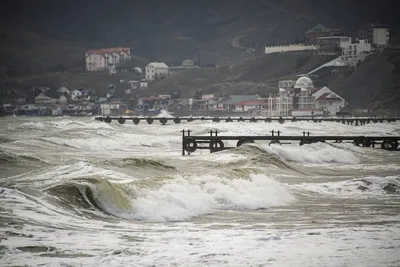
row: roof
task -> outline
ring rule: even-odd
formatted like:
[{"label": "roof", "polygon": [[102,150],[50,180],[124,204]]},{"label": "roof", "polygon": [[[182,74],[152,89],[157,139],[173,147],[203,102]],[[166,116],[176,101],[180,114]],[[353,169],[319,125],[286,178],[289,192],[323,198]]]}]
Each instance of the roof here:
[{"label": "roof", "polygon": [[351,37],[347,36],[326,36],[322,37],[317,37],[317,41],[318,39],[320,40],[335,39],[342,39],[340,40],[344,39],[348,39],[350,38],[351,40]]},{"label": "roof", "polygon": [[130,48],[116,47],[114,48],[105,48],[101,49],[89,50],[86,52],[89,54],[106,54],[115,53],[126,52],[130,52]]},{"label": "roof", "polygon": [[143,97],[141,98],[143,102],[144,101],[149,101],[156,100],[169,99],[169,97],[165,96],[162,97],[158,96],[152,96],[148,97]]},{"label": "roof", "polygon": [[52,90],[51,90],[47,92],[40,91],[36,93],[38,94],[35,94],[35,98],[37,98],[40,94],[44,94],[46,96],[50,98],[58,98],[58,93],[56,91]]},{"label": "roof", "polygon": [[323,109],[292,109],[292,113],[294,111],[310,111],[314,112],[315,111],[323,111]]},{"label": "roof", "polygon": [[152,65],[156,68],[168,68],[168,67],[165,63],[159,62],[151,62],[147,65]]},{"label": "roof", "polygon": [[235,104],[242,101],[248,101],[257,100],[258,98],[258,96],[252,95],[231,95],[229,99],[221,101],[221,104]]},{"label": "roof", "polygon": [[306,33],[317,32],[330,32],[330,30],[331,29],[327,28],[321,24],[319,24],[315,26],[311,29],[306,32]]},{"label": "roof", "polygon": [[59,92],[63,92],[61,93],[69,92],[69,90],[65,87],[61,87],[56,91]]},{"label": "roof", "polygon": [[386,24],[382,24],[378,23],[380,24],[373,24],[372,23],[371,28],[388,28],[390,27]]},{"label": "roof", "polygon": [[42,92],[38,93],[37,96],[36,94],[34,98],[36,99],[39,95],[43,95],[50,98],[46,93]]},{"label": "roof", "polygon": [[342,100],[338,97],[329,97],[329,95],[333,94],[331,93],[325,93],[323,94],[315,100]]},{"label": "roof", "polygon": [[257,100],[253,101],[242,101],[235,104],[237,105],[263,105],[267,103],[267,101],[263,100]]}]

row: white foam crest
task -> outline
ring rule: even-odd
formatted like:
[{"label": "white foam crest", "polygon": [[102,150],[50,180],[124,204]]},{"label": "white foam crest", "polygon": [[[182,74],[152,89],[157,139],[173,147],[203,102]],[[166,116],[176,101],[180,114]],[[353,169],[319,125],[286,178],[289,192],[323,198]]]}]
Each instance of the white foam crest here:
[{"label": "white foam crest", "polygon": [[[362,154],[362,155],[366,156],[366,155],[365,151],[369,148],[364,147],[360,147],[355,145],[352,143],[331,143],[332,146],[338,148],[350,151],[358,154]],[[373,148],[372,150],[374,150]]]},{"label": "white foam crest", "polygon": [[162,109],[158,115],[155,117],[161,117],[170,118],[175,117],[173,116],[167,111],[163,109]]},{"label": "white foam crest", "polygon": [[199,154],[195,154],[189,157],[182,157],[178,160],[183,160],[192,161],[190,160],[196,161],[200,160],[205,161],[221,163],[231,163],[236,162],[247,159],[248,158],[244,155],[232,153],[220,152],[221,153],[217,153],[209,154],[210,153],[203,154],[197,155]]},{"label": "white foam crest", "polygon": [[40,122],[28,122],[21,124],[22,125],[18,128],[27,129],[40,130],[44,130],[45,127],[44,123]]},{"label": "white foam crest", "polygon": [[0,186],[0,199],[3,198],[15,198],[15,189],[7,188],[1,188]]},{"label": "white foam crest", "polygon": [[96,121],[88,121],[90,122],[74,120],[63,118],[62,119],[40,122],[27,122],[20,125],[19,128],[25,129],[44,130],[48,130],[54,128],[54,129],[63,130],[86,129],[113,129],[113,127],[107,123]]},{"label": "white foam crest", "polygon": [[351,152],[322,143],[316,143],[307,145],[299,146],[293,146],[283,145],[285,146],[261,144],[261,148],[267,152],[276,155],[285,160],[298,162],[303,163],[334,163],[351,164],[355,164],[359,163],[359,159]]},{"label": "white foam crest", "polygon": [[211,213],[219,209],[251,210],[288,204],[296,199],[280,183],[264,175],[251,175],[249,180],[241,179],[230,179],[209,175],[190,179],[183,177],[171,180],[159,188],[155,189],[138,189],[137,199],[134,200],[134,205],[135,213],[133,218],[154,221],[177,221],[186,219],[195,216]]},{"label": "white foam crest", "polygon": [[112,129],[114,128],[110,125],[106,123],[97,121],[82,121],[66,119],[61,120],[52,121],[46,122],[49,126],[65,130],[84,129]]},{"label": "white foam crest", "polygon": [[358,198],[365,198],[369,197],[386,195],[387,193],[385,187],[389,186],[397,192],[400,192],[400,176],[388,176],[384,177],[370,176],[371,177],[359,178],[355,178],[351,180],[333,182],[321,183],[304,183],[292,185],[290,187],[300,190],[325,195],[329,195],[337,197]]},{"label": "white foam crest", "polygon": [[48,168],[34,172],[29,173],[11,177],[7,178],[14,182],[19,182],[19,184],[25,182],[35,186],[35,182],[41,181],[37,183],[40,187],[47,186],[53,186],[55,183],[77,178],[84,177],[107,177],[107,179],[111,181],[126,182],[136,180],[136,178],[122,173],[111,170],[96,167],[84,161],[80,161],[75,163],[59,166]]},{"label": "white foam crest", "polygon": [[171,136],[167,137],[163,136],[154,136],[150,137],[147,135],[132,134],[128,133],[123,133],[111,134],[107,136],[107,132],[101,132],[101,131],[97,133],[103,137],[77,138],[70,138],[68,139],[60,137],[53,137],[41,138],[57,145],[72,147],[80,150],[91,151],[130,151],[139,148],[143,146],[149,147],[153,147],[170,148],[173,146],[180,144],[180,136]]}]

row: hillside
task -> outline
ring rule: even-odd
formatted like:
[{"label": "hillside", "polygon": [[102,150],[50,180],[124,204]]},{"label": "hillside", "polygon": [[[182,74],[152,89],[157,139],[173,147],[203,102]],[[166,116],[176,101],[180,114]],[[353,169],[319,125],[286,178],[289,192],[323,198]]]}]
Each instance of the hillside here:
[{"label": "hillside", "polygon": [[188,96],[192,96],[195,91],[200,89],[205,93],[230,94],[252,93],[256,93],[267,96],[271,92],[276,92],[279,80],[284,79],[291,79],[295,78],[297,74],[305,73],[322,64],[329,60],[331,56],[315,56],[310,52],[293,52],[291,53],[284,53],[270,54],[259,57],[246,60],[243,64],[224,66],[208,69],[196,69],[188,70],[152,84],[150,88],[151,92],[167,93],[176,90],[181,90],[183,95]]},{"label": "hillside", "polygon": [[[192,97],[196,90],[202,89],[203,93],[228,94],[259,94],[266,97],[271,93],[276,92],[279,80],[288,79],[296,79],[296,75],[307,72],[332,59],[328,56],[317,56],[309,52],[293,53],[284,53],[270,54],[255,58],[248,59],[241,64],[228,66],[218,66],[214,68],[198,69],[193,69],[182,72],[150,84],[148,90],[138,93],[142,95],[167,94],[175,90],[181,90],[183,97]],[[329,76],[323,81],[333,90],[343,96],[350,104],[351,108],[369,108],[380,110],[400,111],[400,60],[400,51],[392,51],[388,50],[371,56],[352,72],[341,73]],[[120,73],[113,75],[106,73],[46,73],[48,74],[34,75],[10,79],[7,80],[7,87],[27,90],[35,86],[51,86],[56,87],[65,86],[70,89],[83,88],[91,88],[96,90],[98,94],[104,94],[111,83],[120,88],[124,89],[129,87],[127,81],[140,78],[132,73]]]},{"label": "hillside", "polygon": [[[369,1],[351,0],[256,0],[252,1],[236,0],[206,0],[198,1],[172,0],[164,3],[157,0],[118,1],[118,5],[107,1],[101,4],[95,0],[80,1],[76,0],[64,1],[43,0],[39,2],[22,0],[7,0],[0,10],[0,86],[27,89],[37,85],[77,87],[91,87],[103,93],[109,85],[135,78],[132,74],[109,75],[105,73],[83,73],[84,53],[88,49],[116,46],[130,46],[135,65],[143,66],[149,61],[175,62],[190,58],[206,63],[216,63],[218,69],[194,70],[179,74],[154,84],[148,93],[164,93],[179,89],[188,97],[199,88],[204,92],[231,93],[256,93],[267,95],[276,88],[279,79],[294,78],[294,75],[306,72],[329,59],[304,53],[290,53],[262,56],[262,47],[266,45],[291,43],[303,40],[305,31],[319,23],[331,27],[344,29],[346,35],[355,36],[357,30],[372,22],[389,23],[391,37],[399,36],[400,22],[397,18],[399,2],[395,0]],[[371,58],[353,73],[332,79],[327,84],[345,96],[353,106],[360,107],[373,103],[376,108],[396,105],[399,85],[396,75],[398,71],[398,55],[394,52],[388,52]],[[244,51],[249,47],[258,48],[256,53]]]},{"label": "hillside", "polygon": [[372,109],[387,109],[400,111],[400,51],[392,51],[388,50],[371,56],[350,74],[337,78],[333,78],[329,85],[331,88],[335,88],[335,90],[348,100],[352,107],[359,108],[363,108],[368,107]]},{"label": "hillside", "polygon": [[111,75],[107,73],[94,72],[90,73],[49,73],[38,75],[32,75],[24,77],[15,78],[7,80],[7,87],[17,89],[21,91],[29,92],[30,89],[36,86],[42,86],[58,88],[64,86],[70,89],[89,88],[94,89],[98,95],[105,95],[110,85],[115,85],[119,88],[124,89],[129,88],[128,81],[138,79],[136,75],[128,72]]},{"label": "hillside", "polygon": [[346,34],[354,35],[356,30],[372,21],[382,21],[391,24],[393,34],[398,28],[396,0],[368,1],[327,0],[323,1],[311,0],[294,1],[290,0],[256,0],[252,1],[236,0],[222,0],[218,1],[208,0],[196,1],[172,0],[163,4],[156,0],[119,1],[117,6],[109,1],[101,4],[94,0],[79,1],[75,0],[64,2],[48,0],[35,1],[14,0],[2,5],[0,12],[0,35],[4,41],[0,45],[0,60],[2,67],[0,72],[3,76],[22,75],[32,72],[41,72],[75,68],[82,68],[83,54],[86,49],[114,46],[127,46],[132,48],[132,53],[149,60],[178,61],[187,58],[195,58],[200,54],[203,61],[221,65],[238,64],[242,62],[244,47],[261,47],[267,44],[282,44],[303,39],[305,31],[318,23],[322,23],[329,27],[345,28]]}]

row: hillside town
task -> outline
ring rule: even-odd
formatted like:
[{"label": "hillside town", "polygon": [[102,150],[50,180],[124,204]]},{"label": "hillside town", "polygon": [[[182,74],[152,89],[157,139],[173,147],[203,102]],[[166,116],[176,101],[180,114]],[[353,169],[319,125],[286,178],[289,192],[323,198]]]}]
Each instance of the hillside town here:
[{"label": "hillside town", "polygon": [[276,85],[276,90],[267,97],[258,95],[231,95],[203,94],[200,87],[193,96],[184,98],[181,91],[176,90],[164,95],[150,95],[146,92],[151,86],[159,81],[194,68],[215,68],[215,64],[203,64],[192,59],[185,59],[178,64],[169,64],[165,62],[150,62],[143,68],[139,66],[132,68],[123,67],[131,58],[130,48],[119,47],[88,50],[85,55],[85,68],[87,72],[105,72],[109,75],[114,75],[120,71],[134,71],[140,79],[121,82],[120,84],[110,84],[106,94],[99,94],[95,88],[68,88],[64,86],[57,88],[38,86],[23,91],[10,89],[4,90],[0,88],[1,112],[6,115],[69,116],[103,115],[108,116],[128,115],[143,116],[157,115],[162,110],[166,110],[174,114],[185,114],[224,115],[229,114],[259,116],[338,116],[348,104],[346,100],[335,92],[335,88],[330,88],[326,86],[314,86],[315,81],[320,81],[323,77],[345,69],[356,68],[371,54],[380,52],[389,46],[389,29],[387,25],[373,25],[360,31],[356,40],[344,35],[342,29],[331,29],[319,24],[305,32],[305,42],[296,44],[264,46],[264,54],[277,53],[311,51],[316,55],[331,55],[335,58],[306,73],[299,73],[291,79],[279,81]]}]

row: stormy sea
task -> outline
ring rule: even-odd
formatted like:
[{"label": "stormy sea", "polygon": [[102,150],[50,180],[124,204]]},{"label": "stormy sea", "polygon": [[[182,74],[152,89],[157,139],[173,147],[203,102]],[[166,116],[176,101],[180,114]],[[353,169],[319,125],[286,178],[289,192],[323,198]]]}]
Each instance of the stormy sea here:
[{"label": "stormy sea", "polygon": [[189,156],[181,156],[181,129],[192,130],[192,135],[209,135],[209,130],[217,130],[222,135],[267,135],[272,130],[280,130],[283,135],[299,135],[305,130],[315,135],[400,135],[400,123],[373,123],[362,126],[345,125],[334,122],[315,123],[311,122],[259,123],[240,122],[228,123],[204,121],[183,122],[177,125],[170,121],[165,125],[141,123],[135,126],[130,120],[124,124],[99,122],[90,117],[81,118],[67,117],[0,117],[0,266],[364,266],[400,266],[400,152],[358,147],[350,143],[317,143],[301,146],[297,144],[271,145],[261,141],[236,148],[211,154],[207,151],[197,151]]}]

